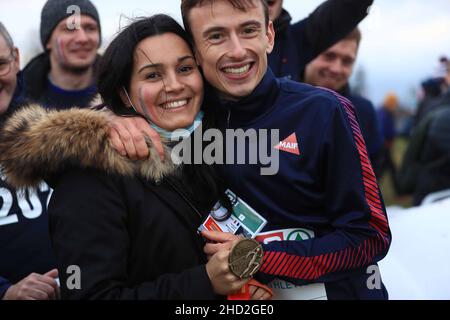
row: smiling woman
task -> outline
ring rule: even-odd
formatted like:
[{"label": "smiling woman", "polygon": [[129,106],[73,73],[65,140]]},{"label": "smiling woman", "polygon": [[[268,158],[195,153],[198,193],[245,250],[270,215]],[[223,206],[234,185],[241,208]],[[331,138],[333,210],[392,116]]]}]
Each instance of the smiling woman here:
[{"label": "smiling woman", "polygon": [[[178,128],[184,128],[190,126],[199,112],[203,96],[203,82],[191,50],[185,41],[177,35],[168,33],[146,39],[141,42],[136,49],[135,62],[129,88],[130,94],[124,88],[121,96],[124,103],[129,107],[133,107],[139,113],[145,116],[148,121],[165,130],[172,131]],[[181,49],[178,51],[173,51],[174,46]]]}]

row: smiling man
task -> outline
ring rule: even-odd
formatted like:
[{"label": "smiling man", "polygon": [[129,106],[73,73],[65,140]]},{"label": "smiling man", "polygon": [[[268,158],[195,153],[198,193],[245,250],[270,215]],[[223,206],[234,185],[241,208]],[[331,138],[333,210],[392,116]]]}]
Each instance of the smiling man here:
[{"label": "smiling man", "polygon": [[41,40],[45,52],[33,59],[24,69],[27,97],[50,108],[66,108],[74,106],[87,107],[97,92],[94,75],[94,69],[97,58],[97,52],[101,41],[100,22],[97,10],[89,0],[48,0],[42,9],[40,30]]},{"label": "smiling man", "polygon": [[[213,7],[216,19],[211,19],[212,14],[202,7],[194,6],[188,16],[186,13],[183,18],[188,31],[192,33],[196,47],[196,57],[208,81],[219,93],[227,98],[238,99],[250,95],[264,76],[268,66],[267,55],[273,50],[275,35],[272,22],[267,21],[267,15],[261,19],[263,12],[261,8],[251,6],[242,13],[237,11],[242,16],[240,24],[236,24],[231,21],[226,21],[237,10],[224,1],[214,1]],[[245,2],[234,1],[238,7],[247,8]],[[184,4],[193,1],[183,1]],[[189,18],[195,15],[195,19]]]},{"label": "smiling man", "polygon": [[[267,56],[273,50],[275,38],[273,25],[268,16],[267,2],[261,0],[183,0],[181,8],[184,24],[194,41],[197,59],[209,84],[215,89],[218,99],[205,101],[218,109],[220,129],[278,129],[281,141],[271,148],[279,150],[279,172],[272,176],[260,176],[260,166],[237,163],[218,166],[219,171],[231,190],[269,221],[259,238],[265,251],[263,264],[256,278],[274,288],[275,298],[289,297],[299,299],[306,296],[312,299],[385,299],[388,295],[379,277],[376,287],[368,285],[371,274],[367,271],[386,255],[391,237],[385,210],[357,120],[354,108],[349,101],[334,93],[285,79],[276,79],[268,64]],[[224,246],[230,246],[236,235],[207,231],[203,236],[212,241],[205,246],[205,253],[212,255]],[[247,154],[253,150],[250,141],[239,147]],[[295,151],[280,147],[284,141],[296,146]],[[300,230],[309,236],[301,239]],[[256,148],[267,148],[266,144]],[[288,294],[283,288],[290,288]],[[275,238],[281,241],[268,241]],[[297,232],[298,236],[291,238]]]},{"label": "smiling man", "polygon": [[[256,239],[261,242],[265,252],[261,269],[256,275],[257,280],[272,287],[275,299],[387,299],[387,292],[382,283],[376,263],[386,255],[392,239],[384,206],[353,107],[349,101],[335,93],[286,79],[277,79],[269,68],[267,55],[273,50],[275,38],[273,25],[269,18],[267,2],[263,0],[183,0],[181,7],[184,25],[194,41],[196,57],[216,97],[209,95],[204,103],[217,112],[218,125],[222,132],[230,129],[257,130],[261,129],[278,130],[281,139],[268,146],[266,142],[256,146],[247,140],[236,146],[247,155],[269,147],[272,152],[279,152],[279,170],[275,175],[261,176],[261,166],[236,161],[236,154],[230,164],[218,165],[218,169],[229,188],[268,221],[263,231]],[[204,237],[211,241],[205,247],[205,253],[212,255],[224,247],[231,249],[236,236],[227,233],[203,232]],[[119,151],[132,150],[122,141],[114,145]],[[134,143],[138,143],[143,137],[135,137]]]},{"label": "smiling man", "polygon": [[12,40],[3,25],[4,24],[0,24],[0,115],[6,114],[13,99],[17,85],[17,75],[20,69],[19,60],[19,50],[12,45]]}]

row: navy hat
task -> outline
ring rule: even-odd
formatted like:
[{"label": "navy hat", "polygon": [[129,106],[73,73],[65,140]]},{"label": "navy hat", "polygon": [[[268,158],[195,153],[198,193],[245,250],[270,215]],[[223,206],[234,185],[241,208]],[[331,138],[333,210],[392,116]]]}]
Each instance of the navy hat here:
[{"label": "navy hat", "polygon": [[41,13],[41,17],[40,32],[41,42],[44,48],[45,48],[50,38],[53,31],[58,24],[63,20],[68,17],[73,15],[75,13],[67,9],[71,6],[78,6],[80,9],[80,14],[87,15],[94,19],[98,24],[101,40],[101,35],[100,22],[99,15],[96,8],[91,1],[87,0],[48,0],[44,6]]}]

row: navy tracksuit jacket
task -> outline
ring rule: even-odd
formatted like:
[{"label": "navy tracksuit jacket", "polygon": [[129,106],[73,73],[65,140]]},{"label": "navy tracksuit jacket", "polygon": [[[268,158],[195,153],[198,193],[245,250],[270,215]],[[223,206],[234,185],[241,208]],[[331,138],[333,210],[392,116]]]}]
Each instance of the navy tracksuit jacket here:
[{"label": "navy tracksuit jacket", "polygon": [[[262,81],[251,95],[238,102],[217,101],[224,114],[220,117],[222,129],[279,129],[281,141],[295,134],[298,146],[294,153],[279,150],[279,172],[271,176],[261,176],[261,164],[225,164],[219,167],[222,176],[234,192],[269,221],[264,231],[297,228],[305,228],[315,232],[315,239],[301,241],[280,241],[262,245],[265,250],[264,263],[256,278],[265,283],[277,278],[299,285],[321,282],[325,283],[328,299],[382,299],[388,297],[383,285],[380,290],[370,290],[367,285],[368,276],[367,268],[383,258],[387,253],[391,240],[391,235],[384,206],[353,107],[348,100],[333,92],[284,79],[276,79],[269,69]],[[244,147],[247,158],[253,145],[247,139]],[[268,141],[265,147],[272,151],[279,141]]]}]

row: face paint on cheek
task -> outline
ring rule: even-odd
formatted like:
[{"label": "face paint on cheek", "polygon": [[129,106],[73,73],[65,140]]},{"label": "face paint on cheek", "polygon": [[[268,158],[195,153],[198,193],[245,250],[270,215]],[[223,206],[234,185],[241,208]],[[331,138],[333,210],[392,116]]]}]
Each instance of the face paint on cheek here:
[{"label": "face paint on cheek", "polygon": [[139,105],[145,118],[146,118],[148,122],[153,123],[154,123],[151,118],[148,111],[149,109],[146,103],[145,102],[143,91],[143,89],[144,88],[140,87],[138,89],[138,95]]},{"label": "face paint on cheek", "polygon": [[60,63],[61,64],[65,64],[67,60],[67,59],[64,52],[65,45],[62,39],[61,38],[57,38],[55,42],[56,42],[56,55],[57,59]]}]

